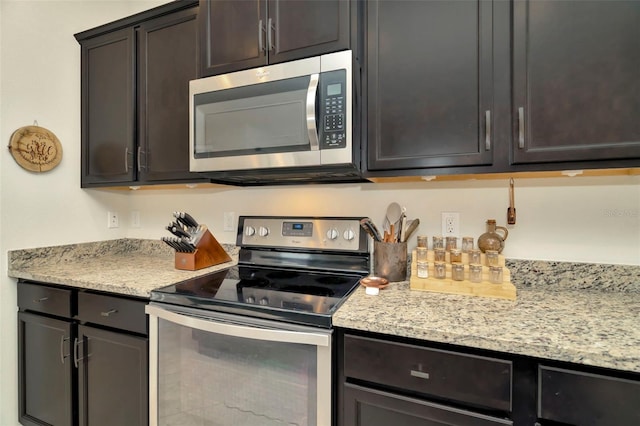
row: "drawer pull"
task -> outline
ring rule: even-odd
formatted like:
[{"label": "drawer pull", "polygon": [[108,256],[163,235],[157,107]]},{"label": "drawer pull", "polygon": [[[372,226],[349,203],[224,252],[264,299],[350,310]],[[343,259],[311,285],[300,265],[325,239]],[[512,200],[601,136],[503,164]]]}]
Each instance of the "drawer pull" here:
[{"label": "drawer pull", "polygon": [[34,299],[33,301],[34,303],[38,303],[43,302],[49,299],[48,297],[43,297],[39,299]]},{"label": "drawer pull", "polygon": [[119,311],[116,309],[110,309],[110,310],[103,312],[102,311],[100,315],[104,317],[109,317],[111,314],[116,313]]},{"label": "drawer pull", "polygon": [[429,373],[415,370],[410,370],[410,375],[414,377],[425,379],[429,380]]}]

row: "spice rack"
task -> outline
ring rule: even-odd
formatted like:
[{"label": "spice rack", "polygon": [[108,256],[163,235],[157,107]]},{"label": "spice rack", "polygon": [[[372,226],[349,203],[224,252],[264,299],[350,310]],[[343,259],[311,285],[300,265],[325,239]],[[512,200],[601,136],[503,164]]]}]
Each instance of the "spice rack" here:
[{"label": "spice rack", "polygon": [[193,271],[231,261],[232,259],[205,226],[203,226],[202,235],[198,237],[194,252],[175,252],[175,268],[181,270],[188,270]]},{"label": "spice rack", "polygon": [[452,280],[452,267],[449,252],[445,254],[446,274],[444,279],[433,278],[435,273],[434,266],[434,250],[427,250],[428,278],[418,278],[417,271],[416,250],[412,251],[410,286],[411,290],[465,295],[513,300],[516,300],[516,288],[511,282],[510,270],[505,266],[505,258],[501,255],[498,256],[498,266],[502,267],[503,282],[499,284],[490,282],[489,277],[489,268],[487,264],[485,253],[481,253],[482,274],[482,278],[481,282],[472,282],[469,278],[469,257],[467,253],[462,253],[462,263],[464,266],[464,279],[461,281]]}]

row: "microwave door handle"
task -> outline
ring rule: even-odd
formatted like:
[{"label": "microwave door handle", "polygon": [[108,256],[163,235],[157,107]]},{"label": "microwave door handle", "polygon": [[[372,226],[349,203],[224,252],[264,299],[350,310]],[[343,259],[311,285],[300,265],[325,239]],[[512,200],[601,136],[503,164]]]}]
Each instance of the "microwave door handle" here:
[{"label": "microwave door handle", "polygon": [[319,80],[319,74],[312,74],[310,80],[307,94],[306,115],[307,127],[309,138],[311,151],[319,151],[319,142],[318,133],[316,125],[316,105],[317,91]]}]

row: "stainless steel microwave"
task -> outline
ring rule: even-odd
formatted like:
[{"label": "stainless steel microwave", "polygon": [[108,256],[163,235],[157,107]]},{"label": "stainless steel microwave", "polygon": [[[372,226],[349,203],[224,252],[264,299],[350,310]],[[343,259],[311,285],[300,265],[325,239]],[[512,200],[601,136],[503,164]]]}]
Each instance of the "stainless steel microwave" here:
[{"label": "stainless steel microwave", "polygon": [[190,81],[190,171],[203,173],[214,181],[243,185],[251,185],[313,181],[361,181],[359,166],[360,158],[360,144],[353,140],[354,112],[353,62],[351,50]]}]

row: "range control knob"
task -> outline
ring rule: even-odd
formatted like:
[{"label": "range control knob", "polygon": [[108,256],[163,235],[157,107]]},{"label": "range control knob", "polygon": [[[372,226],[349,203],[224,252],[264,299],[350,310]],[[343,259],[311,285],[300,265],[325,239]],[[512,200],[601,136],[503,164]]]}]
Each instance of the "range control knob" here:
[{"label": "range control knob", "polygon": [[260,299],[258,303],[263,306],[267,306],[269,302],[268,298],[266,297],[264,297]]},{"label": "range control knob", "polygon": [[255,298],[252,296],[248,296],[247,298],[246,296],[245,302],[251,304],[255,303]]},{"label": "range control knob", "polygon": [[245,229],[245,235],[248,236],[253,236],[255,233],[255,228],[251,226],[246,226]]},{"label": "range control knob", "polygon": [[348,229],[344,232],[343,236],[345,240],[350,241],[354,239],[355,238],[355,234],[353,230],[352,229]]},{"label": "range control knob", "polygon": [[268,236],[269,234],[269,230],[267,227],[261,226],[258,231],[259,236],[264,237]]},{"label": "range control knob", "polygon": [[328,239],[333,240],[337,239],[339,235],[339,233],[336,228],[332,228],[327,231],[326,235]]}]

